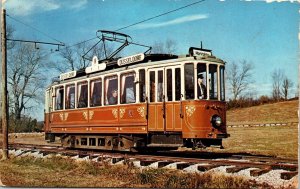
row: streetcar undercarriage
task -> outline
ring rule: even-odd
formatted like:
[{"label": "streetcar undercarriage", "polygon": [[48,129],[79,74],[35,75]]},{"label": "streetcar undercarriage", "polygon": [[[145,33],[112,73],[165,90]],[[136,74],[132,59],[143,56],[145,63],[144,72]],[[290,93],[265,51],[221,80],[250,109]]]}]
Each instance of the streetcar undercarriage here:
[{"label": "streetcar undercarriage", "polygon": [[47,133],[44,138],[50,142],[55,142],[55,137],[59,137],[62,146],[69,148],[94,149],[104,150],[123,151],[142,151],[146,149],[165,150],[175,150],[181,147],[192,148],[193,150],[199,148],[205,148],[211,146],[218,146],[223,149],[222,143],[222,139],[182,139],[182,135],[179,133],[174,134],[156,133],[150,133],[146,135],[127,135],[123,134],[97,135],[68,134],[55,135],[51,133]]}]

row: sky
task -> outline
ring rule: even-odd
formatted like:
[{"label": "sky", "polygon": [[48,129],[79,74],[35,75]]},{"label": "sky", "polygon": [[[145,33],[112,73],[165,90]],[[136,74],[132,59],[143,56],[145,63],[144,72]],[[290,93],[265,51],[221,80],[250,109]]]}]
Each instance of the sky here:
[{"label": "sky", "polygon": [[[205,0],[191,6],[119,31],[130,35],[135,42],[151,46],[155,42],[163,42],[169,39],[176,41],[177,45],[176,54],[187,54],[190,46],[200,47],[201,40],[204,48],[213,49],[213,54],[227,62],[239,62],[245,60],[254,66],[251,88],[258,95],[271,95],[272,85],[271,72],[275,69],[283,69],[285,73],[294,83],[292,96],[295,95],[298,82],[299,46],[299,2],[293,2],[251,1],[225,1]],[[37,40],[51,42],[61,41],[67,45],[71,45],[95,37],[97,30],[116,30],[135,23],[198,1],[199,0],[21,0],[8,0],[4,3],[8,16],[7,23],[15,28],[14,39]],[[50,54],[50,59],[57,59],[58,53]],[[49,49],[55,47],[44,47]]]}]

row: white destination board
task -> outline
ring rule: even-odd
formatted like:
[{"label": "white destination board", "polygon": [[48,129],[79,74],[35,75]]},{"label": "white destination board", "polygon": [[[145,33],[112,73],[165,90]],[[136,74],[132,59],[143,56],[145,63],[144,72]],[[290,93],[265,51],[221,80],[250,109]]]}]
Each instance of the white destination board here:
[{"label": "white destination board", "polygon": [[145,56],[143,53],[139,53],[141,54],[138,54],[122,58],[118,59],[117,63],[120,67],[121,66],[134,63],[139,62],[144,60]]},{"label": "white destination board", "polygon": [[196,49],[193,49],[193,54],[194,56],[198,56],[203,57],[209,55],[210,56],[213,54],[210,52],[204,51]]},{"label": "white destination board", "polygon": [[67,79],[76,77],[76,71],[69,71],[71,72],[64,73],[60,75],[60,79],[61,81]]}]

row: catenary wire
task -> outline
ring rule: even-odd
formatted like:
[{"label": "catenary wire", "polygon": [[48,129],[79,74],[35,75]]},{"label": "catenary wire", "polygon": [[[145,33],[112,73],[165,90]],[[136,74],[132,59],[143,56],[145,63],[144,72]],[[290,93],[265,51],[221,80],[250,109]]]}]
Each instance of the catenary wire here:
[{"label": "catenary wire", "polygon": [[[114,31],[119,31],[139,24],[156,18],[172,13],[180,10],[197,4],[200,3],[204,2],[206,0],[200,0],[195,2],[173,10],[160,14],[147,19],[145,19],[143,20],[129,25],[118,29]],[[70,46],[66,46],[65,48],[69,48],[80,44],[83,43],[96,39],[98,37],[95,37],[91,38],[87,40],[85,40],[81,42],[79,42]]]},{"label": "catenary wire", "polygon": [[15,21],[20,23],[38,32],[46,36],[51,39],[56,41],[62,44],[64,44],[64,43],[56,39],[44,32],[34,27],[19,20],[7,14],[5,15],[7,16],[13,20],[15,20]]}]

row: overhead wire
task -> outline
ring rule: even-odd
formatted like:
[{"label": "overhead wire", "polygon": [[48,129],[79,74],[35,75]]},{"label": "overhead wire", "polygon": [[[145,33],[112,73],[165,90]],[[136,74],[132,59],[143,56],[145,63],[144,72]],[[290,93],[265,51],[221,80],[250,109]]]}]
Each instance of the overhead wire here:
[{"label": "overhead wire", "polygon": [[[119,31],[142,23],[166,15],[180,10],[197,4],[200,3],[204,2],[206,0],[200,0],[195,2],[184,6],[160,14],[143,20],[126,26],[120,28],[114,31]],[[54,40],[63,44],[65,44],[64,43],[54,38],[42,31],[21,21],[7,14],[6,14],[7,16],[16,21],[39,32],[48,37]],[[86,42],[88,42],[97,38],[99,37],[95,37],[88,39],[68,46],[63,47],[66,48],[70,48]],[[55,52],[56,51],[50,53],[50,54]]]},{"label": "overhead wire", "polygon": [[[167,12],[163,13],[160,14],[143,20],[129,25],[124,27],[122,27],[114,31],[119,31],[125,29],[139,24],[156,18],[172,13],[180,10],[197,4],[200,3],[204,2],[206,0],[199,0],[201,1],[197,1],[193,3],[191,3],[182,7],[176,8],[178,9],[171,10]],[[81,42],[79,42],[69,46],[64,47],[66,48],[69,48],[80,44],[83,43],[96,39],[98,37],[95,37],[88,39]]]},{"label": "overhead wire", "polygon": [[153,19],[169,14],[185,8],[192,6],[196,4],[204,2],[206,0],[202,0],[195,2],[176,9],[160,14],[144,20],[134,23],[124,27],[120,28],[114,31],[119,31],[125,29],[139,24]]},{"label": "overhead wire", "polygon": [[13,17],[7,14],[6,15],[6,16],[13,20],[15,20],[15,21],[20,23],[40,33],[44,35],[45,36],[46,36],[51,39],[56,41],[62,44],[65,44],[59,40],[58,40],[55,38],[40,30],[32,26],[21,21],[20,20]]}]

